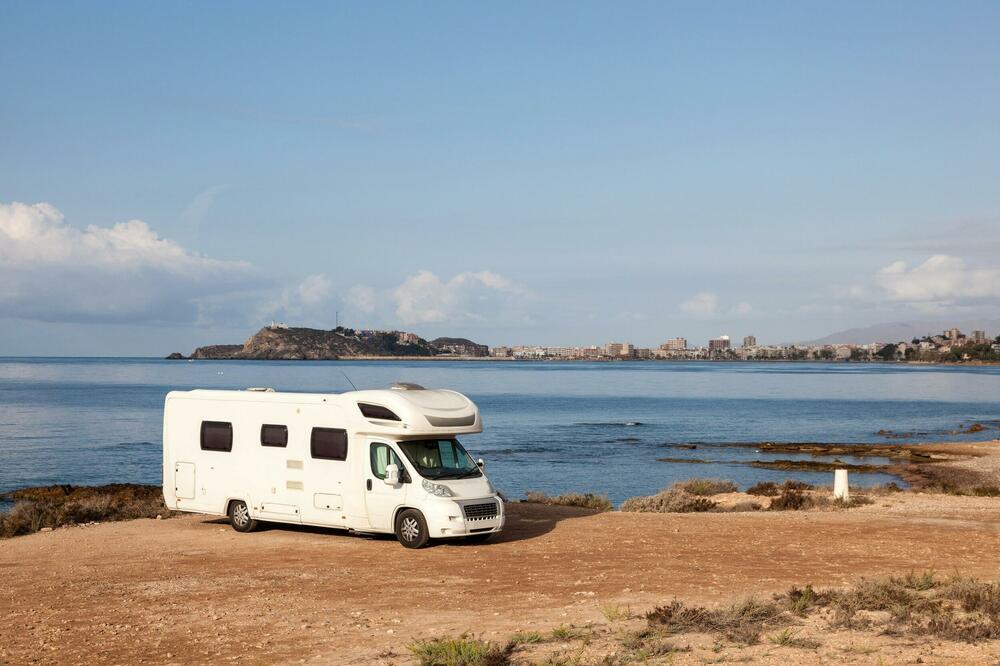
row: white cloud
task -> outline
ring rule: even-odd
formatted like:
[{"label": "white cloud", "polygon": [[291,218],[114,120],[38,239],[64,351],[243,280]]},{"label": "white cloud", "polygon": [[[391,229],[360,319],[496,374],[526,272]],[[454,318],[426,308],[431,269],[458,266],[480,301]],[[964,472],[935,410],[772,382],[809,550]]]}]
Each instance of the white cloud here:
[{"label": "white cloud", "polygon": [[32,205],[16,203],[0,204],[0,303],[6,316],[49,321],[110,321],[191,323],[199,318],[199,300],[219,294],[261,286],[260,276],[245,262],[212,259],[186,249],[175,242],[160,237],[142,220],[132,220],[105,227],[92,225],[82,230],[67,224],[62,213],[47,202]]},{"label": "white cloud", "polygon": [[233,188],[228,184],[223,184],[210,187],[196,195],[181,213],[181,218],[187,222],[194,225],[200,224],[210,209],[214,204],[218,196]]},{"label": "white cloud", "polygon": [[355,285],[348,291],[347,302],[361,313],[366,314],[370,314],[374,312],[378,304],[378,296],[373,288],[362,285]]},{"label": "white cloud", "polygon": [[708,319],[725,316],[734,317],[742,317],[750,315],[753,309],[750,303],[740,302],[727,309],[721,308],[718,295],[712,292],[701,292],[680,304],[680,310],[682,314],[692,318],[701,319]]},{"label": "white cloud", "polygon": [[921,264],[909,269],[904,261],[896,261],[878,271],[875,281],[889,299],[915,304],[942,304],[966,302],[1000,297],[1000,268],[970,268],[961,258],[938,254],[930,257]]},{"label": "white cloud", "polygon": [[293,291],[294,297],[305,307],[315,307],[330,299],[333,293],[333,287],[330,280],[327,276],[320,274],[307,276]]},{"label": "white cloud", "polygon": [[701,292],[680,304],[680,309],[683,314],[693,317],[700,318],[712,317],[718,315],[718,296],[711,292]]},{"label": "white cloud", "polygon": [[461,273],[444,282],[431,271],[423,270],[408,278],[391,293],[396,305],[396,316],[405,325],[442,323],[495,321],[501,318],[521,301],[531,297],[529,293],[506,277],[487,271]]},{"label": "white cloud", "polygon": [[752,312],[753,308],[749,303],[744,302],[740,302],[730,310],[730,314],[734,316],[744,316],[748,315]]},{"label": "white cloud", "polygon": [[258,318],[262,321],[277,319],[293,324],[313,324],[322,326],[331,325],[335,317],[338,302],[333,285],[329,277],[323,274],[314,274],[306,277],[298,284],[284,289],[270,299],[263,302],[259,307]]}]

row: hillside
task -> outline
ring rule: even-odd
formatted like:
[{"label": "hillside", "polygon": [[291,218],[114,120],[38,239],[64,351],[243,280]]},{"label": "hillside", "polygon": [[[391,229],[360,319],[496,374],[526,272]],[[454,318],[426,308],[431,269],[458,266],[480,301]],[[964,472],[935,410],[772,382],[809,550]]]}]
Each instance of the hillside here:
[{"label": "hillside", "polygon": [[1000,329],[1000,320],[992,319],[973,320],[952,321],[944,320],[884,323],[867,327],[847,329],[817,339],[798,343],[806,345],[843,344],[866,344],[876,342],[892,342],[907,341],[929,335],[939,334],[944,330],[954,326],[966,333],[978,328],[988,332]]},{"label": "hillside", "polygon": [[328,330],[305,328],[291,328],[265,327],[253,335],[242,345],[216,345],[200,347],[191,354],[191,359],[305,360],[325,360],[369,356],[433,356],[435,351],[426,340],[411,334],[392,332],[357,331],[343,328]]}]

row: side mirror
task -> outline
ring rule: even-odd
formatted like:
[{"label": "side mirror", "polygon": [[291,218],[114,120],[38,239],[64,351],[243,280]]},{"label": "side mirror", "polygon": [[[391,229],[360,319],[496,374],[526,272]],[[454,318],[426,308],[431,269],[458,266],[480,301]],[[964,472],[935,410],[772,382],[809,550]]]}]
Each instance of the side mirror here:
[{"label": "side mirror", "polygon": [[484,459],[480,458],[477,461],[477,465],[481,470],[485,470],[485,464]]},{"label": "side mirror", "polygon": [[387,464],[384,482],[385,484],[394,486],[400,484],[400,472],[399,467],[395,464]]}]

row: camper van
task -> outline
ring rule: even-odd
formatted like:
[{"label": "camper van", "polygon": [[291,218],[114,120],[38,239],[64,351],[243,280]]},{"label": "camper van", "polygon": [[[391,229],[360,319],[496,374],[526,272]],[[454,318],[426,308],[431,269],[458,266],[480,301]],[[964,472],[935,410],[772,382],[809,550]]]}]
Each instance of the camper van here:
[{"label": "camper van", "polygon": [[503,502],[485,474],[483,460],[475,462],[456,437],[483,431],[478,408],[468,397],[450,390],[430,390],[414,384],[399,383],[386,390],[364,390],[337,394],[276,392],[271,389],[172,391],[165,398],[163,434],[163,488],[166,505],[174,510],[227,516],[235,531],[250,532],[262,521],[340,528],[360,533],[394,533],[403,547],[420,548],[431,539],[485,540],[502,529],[505,520]]}]

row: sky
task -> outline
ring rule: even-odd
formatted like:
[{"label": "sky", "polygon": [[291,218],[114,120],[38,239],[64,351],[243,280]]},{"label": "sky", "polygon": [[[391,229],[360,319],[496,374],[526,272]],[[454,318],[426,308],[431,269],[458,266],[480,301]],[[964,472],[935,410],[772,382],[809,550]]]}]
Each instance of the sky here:
[{"label": "sky", "polygon": [[0,355],[163,355],[205,344],[241,342],[273,319],[296,325],[410,330],[427,337],[463,336],[488,344],[590,345],[616,340],[650,347],[678,335],[700,344],[721,333],[775,343],[817,338],[841,329],[895,321],[1000,317],[1000,4],[994,2],[542,3],[41,3],[0,1]]}]

